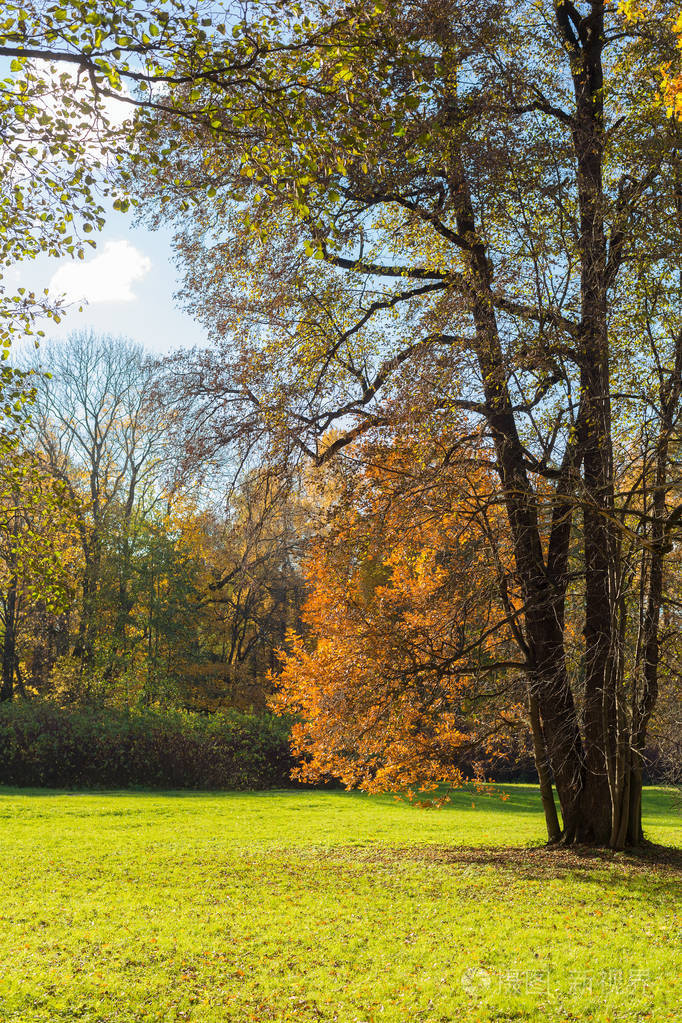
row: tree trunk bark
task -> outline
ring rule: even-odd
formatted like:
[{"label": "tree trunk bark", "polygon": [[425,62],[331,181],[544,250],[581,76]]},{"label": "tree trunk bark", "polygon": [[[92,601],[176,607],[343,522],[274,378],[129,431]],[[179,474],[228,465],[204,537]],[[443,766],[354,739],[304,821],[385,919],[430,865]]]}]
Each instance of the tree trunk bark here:
[{"label": "tree trunk bark", "polygon": [[534,756],[549,843],[557,843],[561,837],[561,829],[554,799],[550,767],[546,747],[540,716],[538,699],[536,695],[531,692],[529,696],[529,714],[534,747]]},{"label": "tree trunk bark", "polygon": [[537,500],[526,471],[523,446],[517,430],[494,308],[490,267],[483,243],[478,241],[474,211],[462,162],[454,158],[452,190],[460,196],[457,223],[459,234],[471,239],[470,264],[473,291],[471,306],[477,341],[477,352],[486,404],[486,415],[496,448],[496,456],[513,543],[516,564],[523,591],[529,664],[536,685],[540,713],[563,819],[563,840],[606,844],[610,833],[610,794],[607,786],[594,783],[603,776],[603,759],[600,771],[586,772],[580,726],[565,662],[563,627],[563,609],[567,577],[564,571],[555,571],[545,561],[538,520]]},{"label": "tree trunk bark", "polygon": [[0,688],[0,701],[11,701],[14,695],[14,679],[16,656],[16,620],[17,598],[17,578],[13,577],[10,581],[9,588],[5,599],[4,632],[2,651],[2,682]]},{"label": "tree trunk bark", "polygon": [[74,650],[74,656],[80,660],[83,668],[87,669],[92,664],[94,653],[94,643],[96,631],[97,596],[100,576],[101,556],[99,540],[98,536],[94,536],[87,552],[82,584],[83,588],[81,614],[76,643]]},{"label": "tree trunk bark", "polygon": [[620,831],[624,792],[629,790],[623,770],[623,731],[619,704],[618,667],[620,661],[616,598],[620,579],[619,546],[614,524],[614,489],[608,325],[608,299],[609,267],[605,221],[607,207],[603,183],[604,125],[604,83],[602,57],[605,42],[603,5],[591,3],[585,15],[571,4],[558,4],[555,8],[558,26],[564,37],[573,83],[575,107],[571,126],[575,158],[580,218],[579,240],[581,303],[580,345],[581,353],[581,399],[585,406],[581,426],[585,563],[585,685],[582,729],[584,754],[579,795],[574,820],[564,826],[566,840],[602,845],[613,844]]}]

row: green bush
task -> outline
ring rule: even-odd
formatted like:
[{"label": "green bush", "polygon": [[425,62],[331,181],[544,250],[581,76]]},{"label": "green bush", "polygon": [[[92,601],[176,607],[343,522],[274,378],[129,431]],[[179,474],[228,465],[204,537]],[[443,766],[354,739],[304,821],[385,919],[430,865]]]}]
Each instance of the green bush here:
[{"label": "green bush", "polygon": [[105,707],[80,707],[65,709],[52,703],[33,701],[0,705],[0,784],[37,787],[80,787],[113,788],[138,787],[202,789],[264,789],[291,785],[290,774],[293,763],[289,748],[289,723],[272,715],[232,711],[222,714],[204,714],[152,709],[126,711]]}]

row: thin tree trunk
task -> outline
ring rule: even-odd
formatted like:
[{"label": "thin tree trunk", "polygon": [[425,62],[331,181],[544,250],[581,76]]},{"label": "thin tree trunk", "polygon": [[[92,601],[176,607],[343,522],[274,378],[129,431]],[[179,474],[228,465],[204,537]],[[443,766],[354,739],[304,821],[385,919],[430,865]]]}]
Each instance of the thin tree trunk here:
[{"label": "thin tree trunk", "polygon": [[87,554],[83,578],[83,587],[81,615],[74,655],[80,660],[83,667],[88,668],[93,662],[96,631],[97,595],[98,590],[101,564],[101,555],[98,537],[93,537]]},{"label": "thin tree trunk", "polygon": [[533,739],[535,765],[538,776],[541,797],[547,830],[548,843],[557,843],[561,837],[561,829],[556,808],[551,777],[551,773],[541,721],[537,696],[530,692],[529,697],[529,714]]},{"label": "thin tree trunk", "polygon": [[16,656],[16,621],[17,599],[17,579],[15,575],[10,581],[9,588],[5,599],[4,620],[4,633],[2,651],[2,683],[0,687],[0,701],[11,701],[14,695],[14,680]]}]

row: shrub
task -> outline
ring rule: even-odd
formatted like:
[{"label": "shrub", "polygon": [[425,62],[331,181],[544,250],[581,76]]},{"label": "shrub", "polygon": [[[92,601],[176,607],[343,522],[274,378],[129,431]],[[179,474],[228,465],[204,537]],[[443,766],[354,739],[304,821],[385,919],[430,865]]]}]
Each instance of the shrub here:
[{"label": "shrub", "polygon": [[49,702],[30,701],[0,705],[0,783],[14,786],[119,788],[136,787],[204,789],[264,789],[291,785],[290,774],[293,763],[289,749],[289,723],[268,713],[254,714],[234,711],[209,715],[171,710],[151,709],[128,711],[107,707],[77,707],[65,709]]}]

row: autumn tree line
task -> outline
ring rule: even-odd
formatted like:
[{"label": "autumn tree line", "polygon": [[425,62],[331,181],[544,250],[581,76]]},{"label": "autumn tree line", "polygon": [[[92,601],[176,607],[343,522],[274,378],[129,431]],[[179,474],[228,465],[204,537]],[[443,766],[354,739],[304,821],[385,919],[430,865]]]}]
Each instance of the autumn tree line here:
[{"label": "autumn tree line", "polygon": [[296,554],[300,540],[294,499],[285,501],[265,473],[244,478],[227,503],[215,477],[212,490],[194,475],[180,479],[173,420],[154,398],[155,364],[131,341],[77,332],[64,341],[46,343],[24,368],[32,385],[25,418],[13,455],[3,462],[1,502],[4,529],[0,548],[2,648],[2,700],[48,698],[61,703],[168,704],[205,711],[230,706],[264,708],[267,672],[275,665],[275,650],[284,644],[286,631],[298,623],[302,591]]},{"label": "autumn tree line", "polygon": [[[128,391],[111,423],[116,456],[99,459],[99,425],[84,447],[75,437],[78,414],[60,418],[52,402],[60,387],[17,367],[3,377],[9,417],[21,417],[27,387],[40,414],[21,429],[43,437],[36,450],[60,518],[71,501],[73,551],[53,571],[77,573],[78,610],[63,628],[76,678],[129,680],[153,702],[161,676],[182,686],[205,658],[220,657],[218,600],[263,566],[247,535],[267,519],[263,551],[276,533],[277,612],[253,648],[269,665],[270,706],[294,716],[293,747],[301,779],[436,795],[497,757],[533,753],[550,841],[623,847],[642,843],[642,786],[652,750],[673,776],[680,764],[680,413],[682,409],[682,186],[678,10],[669,0],[510,2],[503,0],[266,0],[250,4],[31,2],[4,12],[0,53],[12,63],[1,99],[5,121],[2,246],[6,264],[44,252],[82,257],[110,202],[149,223],[173,226],[186,308],[206,326],[208,347],[166,358],[139,408]],[[34,331],[37,316],[60,315],[55,299],[20,292],[3,303],[4,338]],[[198,469],[225,503],[215,520],[198,499]],[[39,605],[52,590],[39,584],[25,603]],[[57,578],[43,614],[57,615]],[[35,661],[57,658],[54,635]],[[68,686],[68,661],[62,661],[55,677]],[[284,520],[268,521],[270,499]],[[112,121],[112,102],[129,115]]]}]

